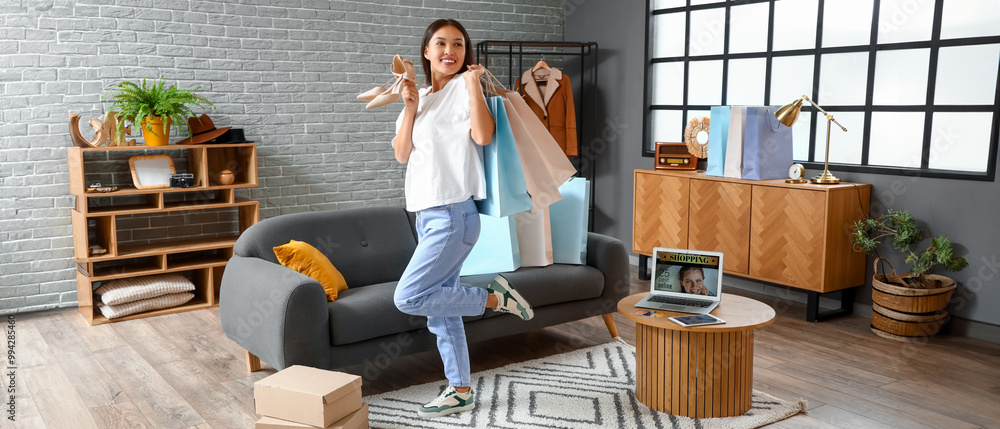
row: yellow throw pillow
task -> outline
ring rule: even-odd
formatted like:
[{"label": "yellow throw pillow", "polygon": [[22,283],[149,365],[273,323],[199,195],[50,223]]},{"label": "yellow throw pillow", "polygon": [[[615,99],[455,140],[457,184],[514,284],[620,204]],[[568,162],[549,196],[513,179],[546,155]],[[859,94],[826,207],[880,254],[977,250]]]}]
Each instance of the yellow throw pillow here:
[{"label": "yellow throw pillow", "polygon": [[292,240],[287,244],[273,248],[279,262],[284,266],[308,276],[317,281],[323,288],[329,301],[334,301],[337,297],[339,292],[348,288],[343,275],[338,271],[324,254],[309,244],[301,241]]}]

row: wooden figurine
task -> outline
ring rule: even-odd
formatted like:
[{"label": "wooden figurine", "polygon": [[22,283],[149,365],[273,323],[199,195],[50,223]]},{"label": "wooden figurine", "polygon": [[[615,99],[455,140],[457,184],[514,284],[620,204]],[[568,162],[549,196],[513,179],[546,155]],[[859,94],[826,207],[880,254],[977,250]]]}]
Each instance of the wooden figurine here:
[{"label": "wooden figurine", "polygon": [[132,127],[131,125],[124,127],[121,135],[117,135],[118,120],[118,112],[108,112],[105,117],[103,124],[105,130],[109,137],[109,146],[136,146],[136,140],[134,139],[126,142],[126,136],[130,136],[132,131]]},{"label": "wooden figurine", "polygon": [[95,129],[95,135],[92,140],[88,140],[83,137],[79,128],[80,115],[74,113],[70,113],[69,128],[71,139],[75,146],[86,148],[89,147],[97,147],[103,144],[107,140],[108,136],[105,129],[99,120],[93,118],[90,122],[91,127]]}]

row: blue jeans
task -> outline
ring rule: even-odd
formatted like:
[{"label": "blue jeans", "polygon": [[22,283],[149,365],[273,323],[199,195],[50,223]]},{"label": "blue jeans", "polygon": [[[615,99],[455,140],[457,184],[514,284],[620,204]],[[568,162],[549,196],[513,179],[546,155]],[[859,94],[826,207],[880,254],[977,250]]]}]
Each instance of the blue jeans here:
[{"label": "blue jeans", "polygon": [[488,293],[485,289],[459,285],[460,269],[480,234],[480,223],[479,214],[473,200],[469,199],[463,202],[429,208],[416,213],[417,232],[419,240],[414,254],[397,285],[394,296],[395,305],[402,313],[427,317],[428,330],[437,336],[437,344],[449,383],[456,387],[470,386],[471,380],[468,348],[462,317],[479,315],[484,312]]}]

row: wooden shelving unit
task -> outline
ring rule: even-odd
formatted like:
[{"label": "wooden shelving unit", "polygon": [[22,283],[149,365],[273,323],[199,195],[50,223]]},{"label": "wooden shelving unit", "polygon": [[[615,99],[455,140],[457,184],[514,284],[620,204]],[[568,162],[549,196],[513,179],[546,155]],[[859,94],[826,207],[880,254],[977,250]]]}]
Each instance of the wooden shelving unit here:
[{"label": "wooden shelving unit", "polygon": [[[259,220],[259,202],[235,196],[235,189],[257,187],[256,147],[254,143],[153,147],[141,146],[98,148],[68,148],[68,155],[71,193],[76,197],[75,207],[71,209],[79,311],[89,324],[96,325],[110,322],[95,307],[93,290],[110,280],[165,273],[182,273],[195,284],[195,298],[182,306],[138,314],[113,320],[120,321],[213,307],[218,305],[219,289],[223,272],[239,234]],[[95,152],[113,153],[120,151],[132,151],[135,155],[166,154],[174,159],[187,158],[187,172],[194,174],[194,186],[186,188],[137,189],[131,186],[117,185],[120,189],[109,193],[88,192],[87,187],[98,176],[129,175],[128,164],[120,162],[123,171],[110,172],[93,166],[105,160],[87,160],[87,154]],[[223,209],[235,209],[237,216],[236,235],[193,237],[157,242],[120,242],[118,236],[123,227],[118,224],[119,217]],[[212,178],[225,168],[235,173],[235,181],[228,185],[217,184]],[[104,254],[91,254],[91,244],[97,244],[107,250]]]}]

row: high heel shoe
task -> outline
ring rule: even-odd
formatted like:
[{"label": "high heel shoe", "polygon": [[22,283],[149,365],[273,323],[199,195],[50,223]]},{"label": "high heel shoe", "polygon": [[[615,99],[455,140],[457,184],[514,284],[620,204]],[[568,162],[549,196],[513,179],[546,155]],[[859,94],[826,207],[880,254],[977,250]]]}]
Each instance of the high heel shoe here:
[{"label": "high heel shoe", "polygon": [[357,96],[357,99],[361,101],[370,102],[379,95],[383,93],[387,90],[387,85],[394,82],[396,78],[391,79],[384,84],[367,91]]},{"label": "high heel shoe", "polygon": [[401,92],[403,81],[408,80],[412,81],[421,86],[425,86],[415,80],[415,72],[412,62],[408,59],[402,59],[399,55],[395,55],[390,70],[395,76],[395,80],[388,89],[384,89],[389,82],[359,95],[357,99],[370,102],[365,108],[370,109],[384,106],[398,101],[401,97]]}]

